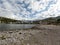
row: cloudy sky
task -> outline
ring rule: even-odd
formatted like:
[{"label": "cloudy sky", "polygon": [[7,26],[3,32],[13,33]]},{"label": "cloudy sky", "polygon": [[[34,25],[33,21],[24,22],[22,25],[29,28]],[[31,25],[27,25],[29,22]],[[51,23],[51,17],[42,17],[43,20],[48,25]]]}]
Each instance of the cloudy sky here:
[{"label": "cloudy sky", "polygon": [[40,20],[45,18],[52,17],[60,16],[60,0],[0,0],[0,17],[3,16],[1,17],[13,18],[11,19],[22,20],[34,20],[39,19]]}]

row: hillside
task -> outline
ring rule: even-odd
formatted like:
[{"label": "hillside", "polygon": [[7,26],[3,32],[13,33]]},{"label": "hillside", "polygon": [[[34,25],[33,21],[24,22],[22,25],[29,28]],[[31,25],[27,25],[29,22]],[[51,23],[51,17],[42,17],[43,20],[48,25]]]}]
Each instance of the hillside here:
[{"label": "hillside", "polygon": [[56,17],[53,17],[47,18],[43,20],[41,20],[41,23],[46,24],[60,24],[60,16]]},{"label": "hillside", "polygon": [[28,21],[24,20],[20,21],[22,20],[18,20],[10,19],[11,18],[0,17],[0,23],[7,24],[37,24],[39,22],[37,21]]},{"label": "hillside", "polygon": [[20,20],[16,20],[3,17],[0,17],[0,23],[13,24],[60,24],[60,16],[56,17],[52,17],[41,20],[31,21],[27,21],[23,20],[23,21]]},{"label": "hillside", "polygon": [[13,24],[11,23],[18,23],[16,24],[21,23],[23,22],[16,20],[3,17],[0,17],[0,23],[4,23],[9,24],[7,23],[11,24],[9,23]]}]

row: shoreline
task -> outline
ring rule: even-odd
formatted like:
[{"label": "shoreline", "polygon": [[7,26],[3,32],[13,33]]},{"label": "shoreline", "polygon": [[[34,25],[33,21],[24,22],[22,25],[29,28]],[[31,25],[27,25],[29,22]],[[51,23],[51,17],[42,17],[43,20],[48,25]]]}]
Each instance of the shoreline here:
[{"label": "shoreline", "polygon": [[[40,25],[36,26],[35,28],[33,27],[32,29],[28,29],[22,30],[24,29],[18,30],[12,30],[4,31],[0,31],[0,45],[60,45],[60,26],[50,25]],[[34,28],[34,29],[33,30],[33,28]]]}]

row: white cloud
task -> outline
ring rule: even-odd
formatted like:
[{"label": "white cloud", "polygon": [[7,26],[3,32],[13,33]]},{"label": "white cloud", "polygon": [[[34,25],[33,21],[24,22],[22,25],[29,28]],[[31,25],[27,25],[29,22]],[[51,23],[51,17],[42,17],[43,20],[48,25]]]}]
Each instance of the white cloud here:
[{"label": "white cloud", "polygon": [[2,5],[0,2],[0,16],[1,16],[14,19],[19,20],[30,20],[41,19],[45,18],[52,17],[60,16],[60,0],[39,0],[41,1],[33,0],[1,0],[3,1]]}]

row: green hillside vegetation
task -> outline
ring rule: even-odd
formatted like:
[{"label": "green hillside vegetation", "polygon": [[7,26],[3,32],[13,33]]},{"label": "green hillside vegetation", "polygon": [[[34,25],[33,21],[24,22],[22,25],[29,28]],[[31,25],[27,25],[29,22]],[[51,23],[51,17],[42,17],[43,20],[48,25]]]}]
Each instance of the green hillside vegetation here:
[{"label": "green hillside vegetation", "polygon": [[11,18],[0,17],[0,23],[7,24],[39,24],[39,21],[28,21],[22,20],[24,21],[19,20],[9,19]]},{"label": "green hillside vegetation", "polygon": [[60,26],[60,16],[56,17],[52,17],[41,20],[31,21],[27,21],[23,20],[25,21],[11,19],[3,17],[0,17],[0,23],[9,24],[59,24]]},{"label": "green hillside vegetation", "polygon": [[45,22],[43,23],[50,24],[60,24],[60,16],[56,17],[51,18],[53,17],[50,18],[47,18],[41,21],[43,22],[41,23]]},{"label": "green hillside vegetation", "polygon": [[0,23],[8,23],[12,21],[12,20],[7,18],[1,17],[0,18]]},{"label": "green hillside vegetation", "polygon": [[15,23],[19,23],[17,22],[22,23],[20,21],[16,20],[3,17],[0,17],[0,23],[4,23],[8,24],[12,23],[10,24]]}]

